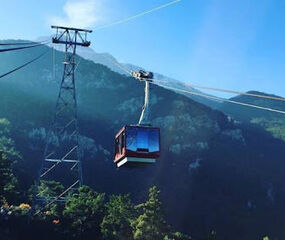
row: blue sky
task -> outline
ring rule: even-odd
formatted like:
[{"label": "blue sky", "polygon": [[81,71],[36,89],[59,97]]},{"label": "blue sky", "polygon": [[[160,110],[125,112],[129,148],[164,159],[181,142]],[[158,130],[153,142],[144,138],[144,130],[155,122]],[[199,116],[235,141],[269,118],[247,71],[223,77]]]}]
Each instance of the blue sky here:
[{"label": "blue sky", "polygon": [[[189,83],[245,91],[254,89],[285,96],[285,1],[263,0],[181,0],[181,2],[125,23],[96,31],[91,34],[92,47],[98,52],[108,52],[122,62],[128,62],[180,80]],[[47,1],[31,0],[11,0],[1,2],[0,15],[0,39],[36,39],[37,37],[51,34],[50,24],[67,24],[94,29],[99,26],[110,23],[171,1],[169,0],[51,0]]]}]

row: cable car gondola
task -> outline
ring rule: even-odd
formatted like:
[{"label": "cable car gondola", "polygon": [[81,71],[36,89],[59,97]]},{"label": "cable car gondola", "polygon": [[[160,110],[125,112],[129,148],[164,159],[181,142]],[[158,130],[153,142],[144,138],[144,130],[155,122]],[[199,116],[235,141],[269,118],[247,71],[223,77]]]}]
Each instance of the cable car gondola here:
[{"label": "cable car gondola", "polygon": [[140,70],[141,71],[135,72],[131,72],[134,77],[139,80],[145,82],[145,100],[143,108],[138,125],[126,125],[116,134],[115,139],[115,152],[114,161],[118,167],[125,166],[139,166],[148,164],[155,163],[157,158],[160,156],[160,129],[157,127],[152,127],[149,121],[149,84],[152,80],[153,76],[153,73]]},{"label": "cable car gondola", "polygon": [[146,164],[150,163],[154,163],[159,156],[160,150],[160,129],[155,127],[130,125],[126,125],[117,134],[115,138],[115,160],[114,160],[118,167],[119,167],[127,163],[130,165],[136,165],[145,163]]}]

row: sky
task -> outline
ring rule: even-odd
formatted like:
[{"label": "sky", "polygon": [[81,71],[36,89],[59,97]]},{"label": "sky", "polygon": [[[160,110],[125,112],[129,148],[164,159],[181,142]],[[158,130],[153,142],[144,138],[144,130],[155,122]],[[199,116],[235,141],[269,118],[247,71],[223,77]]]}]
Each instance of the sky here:
[{"label": "sky", "polygon": [[47,1],[31,0],[12,0],[8,1],[0,0],[0,39],[32,39],[53,34],[50,24],[66,25],[91,29],[95,30],[89,37],[92,43],[91,47],[97,52],[107,52],[111,54],[121,62],[135,64],[148,70],[160,73],[187,83],[240,91],[257,90],[278,95],[285,97],[285,0],[182,0],[175,4],[127,22],[109,27],[100,29],[100,26],[114,22],[169,2],[172,0],[51,0]]}]

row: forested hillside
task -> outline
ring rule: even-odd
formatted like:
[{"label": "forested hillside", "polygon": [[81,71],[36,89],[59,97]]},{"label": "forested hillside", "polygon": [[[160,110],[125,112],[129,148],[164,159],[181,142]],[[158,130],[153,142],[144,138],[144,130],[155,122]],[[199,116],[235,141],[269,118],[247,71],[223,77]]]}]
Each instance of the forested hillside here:
[{"label": "forested hillside", "polygon": [[[107,230],[114,213],[125,220],[121,213],[109,212],[121,204],[123,211],[131,222],[132,233],[139,239],[147,238],[140,238],[140,224],[136,221],[143,221],[154,209],[148,210],[147,203],[152,197],[157,199],[158,190],[150,187],[155,185],[160,189],[162,203],[155,201],[163,206],[166,224],[159,213],[156,220],[163,230],[166,225],[172,226],[170,232],[177,231],[202,238],[208,235],[213,229],[217,232],[220,239],[260,239],[264,236],[270,234],[277,239],[282,239],[284,235],[283,225],[285,213],[283,203],[285,199],[285,191],[283,187],[285,176],[282,170],[284,165],[285,143],[273,137],[262,129],[234,122],[220,111],[213,110],[186,97],[152,84],[151,95],[151,117],[153,125],[161,127],[162,155],[155,165],[138,169],[117,169],[113,162],[113,143],[115,133],[125,124],[137,123],[143,100],[143,84],[133,79],[111,71],[105,66],[82,59],[76,73],[81,141],[84,152],[83,166],[84,184],[91,188],[84,187],[79,195],[73,196],[61,211],[69,226],[76,226],[76,232],[85,220],[88,228],[89,221],[96,225],[92,230],[109,235]],[[10,138],[15,142],[15,155],[6,158],[13,160],[14,177],[10,174],[11,179],[18,178],[18,193],[14,200],[8,200],[7,205],[26,203],[30,204],[29,193],[39,169],[47,131],[52,119],[61,76],[63,53],[56,52],[56,79],[53,78],[52,49],[46,55],[35,63],[0,80],[0,117],[8,120],[11,124]],[[14,53],[4,53],[0,55],[0,68],[4,73],[12,67],[27,61],[45,49],[38,48],[28,52]],[[82,215],[76,209],[76,204],[88,209],[86,197],[94,200],[97,207],[101,204],[104,210],[91,207],[92,211],[103,213],[100,220],[89,217],[90,210]],[[51,231],[65,232],[64,225],[57,225],[54,212],[53,218],[46,217],[50,223]],[[172,236],[163,235],[167,240]],[[147,201],[147,193],[150,188],[149,197]],[[111,194],[117,194],[108,200]],[[0,132],[2,137],[6,135]]]}]

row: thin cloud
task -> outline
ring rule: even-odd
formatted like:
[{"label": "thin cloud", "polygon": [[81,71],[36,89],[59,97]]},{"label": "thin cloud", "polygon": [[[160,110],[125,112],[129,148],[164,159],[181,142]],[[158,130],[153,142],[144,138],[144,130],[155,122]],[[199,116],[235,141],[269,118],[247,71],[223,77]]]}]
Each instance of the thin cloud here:
[{"label": "thin cloud", "polygon": [[89,28],[97,24],[102,21],[102,15],[99,13],[102,13],[102,0],[67,0],[67,1],[63,7],[64,17],[54,16],[49,19],[49,23],[53,25],[57,25],[71,27],[85,28]]}]

